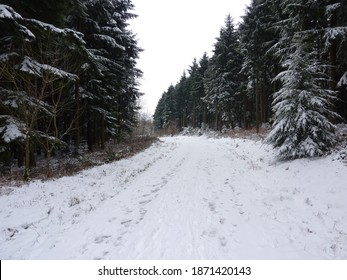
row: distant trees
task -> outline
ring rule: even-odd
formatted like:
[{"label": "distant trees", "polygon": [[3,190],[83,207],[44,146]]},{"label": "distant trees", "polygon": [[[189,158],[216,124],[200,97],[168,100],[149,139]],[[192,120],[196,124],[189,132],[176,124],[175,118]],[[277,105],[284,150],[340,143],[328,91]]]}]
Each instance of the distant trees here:
[{"label": "distant trees", "polygon": [[185,72],[182,76],[178,84],[170,86],[167,92],[165,92],[159,102],[154,115],[154,122],[157,128],[165,127],[169,124],[174,124],[179,128],[189,125],[195,127],[207,126],[222,130],[222,126],[231,127],[236,125],[236,117],[239,122],[241,118],[241,108],[238,106],[241,98],[240,87],[238,79],[242,64],[242,56],[239,47],[239,39],[238,34],[233,25],[232,18],[228,15],[225,25],[220,32],[220,36],[215,45],[215,51],[213,57],[208,58],[206,52],[198,62],[195,58],[188,70],[189,77]]},{"label": "distant trees", "polygon": [[19,165],[25,164],[25,178],[29,178],[29,169],[35,162],[35,155],[43,150],[49,159],[54,150],[64,147],[73,146],[77,154],[81,143],[86,142],[90,150],[96,147],[104,148],[106,140],[110,138],[120,139],[129,133],[136,121],[138,99],[140,94],[137,88],[137,78],[141,76],[141,71],[136,68],[136,60],[140,51],[135,38],[126,21],[136,16],[128,12],[134,8],[130,0],[95,1],[81,1],[73,0],[37,2],[33,0],[23,1],[6,0],[0,6],[0,137],[0,161],[16,156]]},{"label": "distant trees", "polygon": [[241,113],[242,109],[240,87],[240,73],[243,60],[240,49],[238,32],[234,29],[233,21],[230,15],[228,15],[225,22],[225,27],[221,28],[219,39],[218,37],[215,46],[214,53],[209,62],[204,81],[205,83],[205,95],[203,99],[209,111],[213,114],[214,122],[213,128],[220,130],[224,127],[230,128],[235,127],[235,125],[241,125],[242,120]]},{"label": "distant trees", "polygon": [[[267,140],[278,149],[278,158],[287,159],[322,155],[334,145],[334,122],[347,118],[347,21],[344,15],[347,7],[347,2],[343,0],[306,1],[300,0],[253,0],[237,29],[233,26],[231,16],[227,17],[218,37],[211,58],[205,56],[207,67],[203,67],[194,61],[188,75],[176,85],[172,85],[159,102],[154,118],[156,127],[160,128],[171,122],[180,130],[182,126],[207,127],[220,130],[237,126],[247,128],[254,126],[259,130],[262,123],[270,122],[274,126]],[[198,69],[202,75],[201,91],[192,98],[192,84],[197,84],[193,69]],[[196,121],[196,103],[203,111],[201,122]],[[182,122],[182,113],[187,122]],[[170,114],[166,109],[170,107]]]}]

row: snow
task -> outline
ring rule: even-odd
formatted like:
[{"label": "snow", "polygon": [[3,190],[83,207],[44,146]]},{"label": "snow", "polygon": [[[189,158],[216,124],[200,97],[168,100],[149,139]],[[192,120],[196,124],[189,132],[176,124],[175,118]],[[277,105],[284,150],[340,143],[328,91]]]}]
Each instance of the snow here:
[{"label": "snow", "polygon": [[19,138],[23,138],[23,135],[18,128],[18,126],[13,123],[10,123],[6,128],[6,129],[3,139],[4,137],[4,141],[8,143],[14,140]]},{"label": "snow", "polygon": [[124,46],[119,45],[115,39],[110,36],[107,35],[97,34],[92,35],[94,36],[96,40],[100,40],[102,41],[109,46],[115,48],[123,50],[125,50]]},{"label": "snow", "polygon": [[347,166],[337,159],[338,154],[316,159],[303,159],[278,163],[274,158],[274,151],[260,140],[179,136],[163,138],[145,151],[130,158],[84,171],[78,175],[45,182],[35,181],[21,187],[8,186],[0,189],[0,259],[347,259]]},{"label": "snow", "polygon": [[51,74],[58,77],[59,78],[66,78],[72,80],[76,80],[79,78],[75,75],[47,64],[42,64],[33,59],[29,57],[25,56],[22,62],[18,67],[20,71],[28,73],[37,76],[42,77],[43,72],[46,71]]},{"label": "snow", "polygon": [[[0,4],[0,19],[4,19],[12,21],[20,20],[24,20],[21,16],[21,15],[16,12],[15,12],[13,8],[6,5],[4,5]],[[16,22],[16,24],[20,31],[28,37],[26,40],[30,40],[28,41],[35,39],[35,36],[29,29],[22,25]]]},{"label": "snow", "polygon": [[330,17],[332,13],[338,9],[339,7],[340,9],[341,3],[335,3],[333,4],[327,5],[326,8],[326,14]]},{"label": "snow", "polygon": [[25,137],[23,131],[25,131],[25,125],[18,120],[14,118],[11,116],[2,115],[1,117],[0,115],[0,120],[6,119],[5,120],[5,125],[2,127],[0,127],[0,133],[4,133],[2,137],[1,137],[5,143],[9,143],[13,141],[13,140],[22,139]]},{"label": "snow", "polygon": [[324,36],[325,40],[326,40],[326,44],[329,45],[329,41],[335,40],[339,37],[344,37],[347,33],[347,27],[335,27],[331,28],[326,28],[326,32]]},{"label": "snow", "polygon": [[340,81],[339,81],[337,86],[339,87],[346,86],[347,86],[347,70],[341,78]]},{"label": "snow", "polygon": [[22,17],[17,13],[12,9],[14,8],[8,7],[10,6],[0,4],[0,19],[22,19]]},{"label": "snow", "polygon": [[2,54],[0,56],[0,61],[5,63],[9,61],[11,58],[12,57],[17,57],[19,56],[18,53],[14,52],[10,52],[12,53],[8,53]]},{"label": "snow", "polygon": [[72,29],[66,28],[62,29],[50,24],[34,19],[26,19],[27,22],[29,22],[33,23],[43,29],[50,32],[62,35],[70,35],[73,37],[82,44],[86,44],[85,43],[83,39],[83,33],[76,31]]}]

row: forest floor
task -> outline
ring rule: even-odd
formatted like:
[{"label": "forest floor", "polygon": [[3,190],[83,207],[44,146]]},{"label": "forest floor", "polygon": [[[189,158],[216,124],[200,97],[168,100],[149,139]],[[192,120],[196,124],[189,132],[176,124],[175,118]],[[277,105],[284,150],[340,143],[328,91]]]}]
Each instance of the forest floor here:
[{"label": "forest floor", "polygon": [[343,151],[339,150],[325,157],[281,162],[275,160],[273,150],[260,139],[224,138],[203,136],[184,136],[164,137],[144,151],[131,157],[83,171],[73,176],[47,181],[34,181],[19,187],[9,185],[0,189],[0,259],[347,259],[347,166],[342,157]]},{"label": "forest floor", "polygon": [[[44,155],[36,156],[36,166],[31,168],[30,173],[30,180],[36,180],[40,179],[44,180],[73,175],[83,170],[104,164],[130,157],[150,147],[154,142],[158,141],[158,137],[147,136],[142,137],[135,137],[128,140],[124,140],[120,142],[114,142],[110,141],[106,143],[105,149],[97,149],[93,151],[89,151],[87,147],[81,148],[79,155],[73,155],[73,151],[60,151],[50,159],[50,168],[47,168],[47,160]],[[24,166],[18,168],[14,160],[10,172],[0,175],[0,188],[10,184],[20,186],[25,182],[23,182]]]}]

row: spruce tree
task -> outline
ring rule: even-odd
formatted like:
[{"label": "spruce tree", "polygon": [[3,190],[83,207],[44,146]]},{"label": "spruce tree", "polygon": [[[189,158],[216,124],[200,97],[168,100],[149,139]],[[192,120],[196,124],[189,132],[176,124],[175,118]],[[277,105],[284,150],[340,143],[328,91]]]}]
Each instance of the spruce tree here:
[{"label": "spruce tree", "polygon": [[282,18],[282,11],[279,5],[281,1],[277,0],[253,0],[247,9],[239,28],[240,36],[240,42],[242,53],[244,57],[242,68],[242,74],[245,79],[243,86],[245,108],[248,119],[256,120],[256,124],[258,131],[261,124],[269,121],[271,116],[270,107],[273,92],[277,84],[272,82],[274,77],[277,75],[280,68],[280,63],[278,57],[274,56],[272,48],[277,44],[280,36],[278,29],[274,25]]},{"label": "spruce tree", "polygon": [[239,75],[242,63],[242,56],[239,47],[239,39],[238,32],[234,29],[233,21],[230,15],[228,15],[225,22],[225,26],[221,29],[219,38],[215,44],[214,54],[210,61],[209,67],[206,72],[205,84],[206,94],[203,99],[210,111],[212,111],[215,115],[215,129],[222,130],[222,124],[226,124],[229,128],[234,126],[235,122],[235,114],[237,109],[240,105],[240,91]]},{"label": "spruce tree", "polygon": [[128,0],[94,1],[84,1],[86,8],[86,13],[79,18],[75,18],[72,22],[79,31],[83,33],[89,50],[91,52],[94,63],[87,66],[82,78],[82,102],[86,105],[86,109],[84,119],[87,124],[87,139],[88,145],[91,150],[96,146],[103,148],[106,138],[110,137],[119,139],[127,135],[134,126],[138,109],[138,100],[141,95],[137,87],[137,80],[141,75],[141,71],[136,68],[136,60],[141,50],[137,45],[136,39],[133,33],[129,30],[127,20],[136,16],[130,13],[133,8],[132,2]]},{"label": "spruce tree", "polygon": [[282,47],[278,52],[286,57],[283,63],[284,70],[275,78],[282,83],[281,89],[275,93],[273,102],[274,118],[273,128],[267,139],[271,143],[278,149],[278,159],[290,159],[320,156],[329,150],[335,143],[334,131],[335,127],[331,121],[336,115],[331,109],[336,93],[328,88],[329,80],[327,74],[326,63],[320,55],[320,50],[316,41],[318,16],[316,1],[308,1],[292,0],[283,3],[283,8],[288,14],[288,18],[279,23],[282,25]]}]

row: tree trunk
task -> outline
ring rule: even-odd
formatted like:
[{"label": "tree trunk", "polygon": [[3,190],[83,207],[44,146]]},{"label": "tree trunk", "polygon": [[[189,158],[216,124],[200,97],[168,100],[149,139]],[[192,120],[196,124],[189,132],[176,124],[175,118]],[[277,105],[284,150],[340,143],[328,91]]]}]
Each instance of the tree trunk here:
[{"label": "tree trunk", "polygon": [[[257,76],[256,81],[256,132],[259,133],[260,127],[260,113],[259,106],[260,100],[259,83],[259,79]],[[258,77],[258,74],[257,75]]]},{"label": "tree trunk", "polygon": [[94,144],[93,141],[93,123],[92,125],[93,120],[91,119],[90,119],[87,124],[87,139],[88,149],[89,151],[93,151]]},{"label": "tree trunk", "polygon": [[25,140],[25,169],[24,173],[23,178],[25,181],[28,181],[30,177],[30,139],[29,135],[26,135]]},{"label": "tree trunk", "polygon": [[50,165],[51,159],[51,151],[49,148],[47,151],[46,165],[47,171],[47,178],[50,178],[52,174],[51,169],[51,163]]},{"label": "tree trunk", "polygon": [[219,113],[218,110],[218,106],[216,107],[215,118],[215,130],[218,131],[218,120],[219,116],[218,118]]},{"label": "tree trunk", "polygon": [[195,101],[193,101],[192,117],[192,127],[195,128],[196,128],[196,108]]},{"label": "tree trunk", "polygon": [[105,116],[103,116],[105,115],[101,116],[101,129],[100,133],[101,145],[101,149],[104,150],[105,148]]},{"label": "tree trunk", "polygon": [[203,116],[203,122],[206,126],[207,122],[207,107],[204,103]]},{"label": "tree trunk", "polygon": [[17,146],[18,151],[17,156],[17,163],[18,167],[20,167],[24,166],[24,156],[22,143],[18,143]]},{"label": "tree trunk", "polygon": [[75,154],[79,154],[80,136],[80,102],[79,83],[79,79],[77,79],[75,87],[75,94],[76,106],[75,125],[75,144],[74,142],[75,148]]}]

